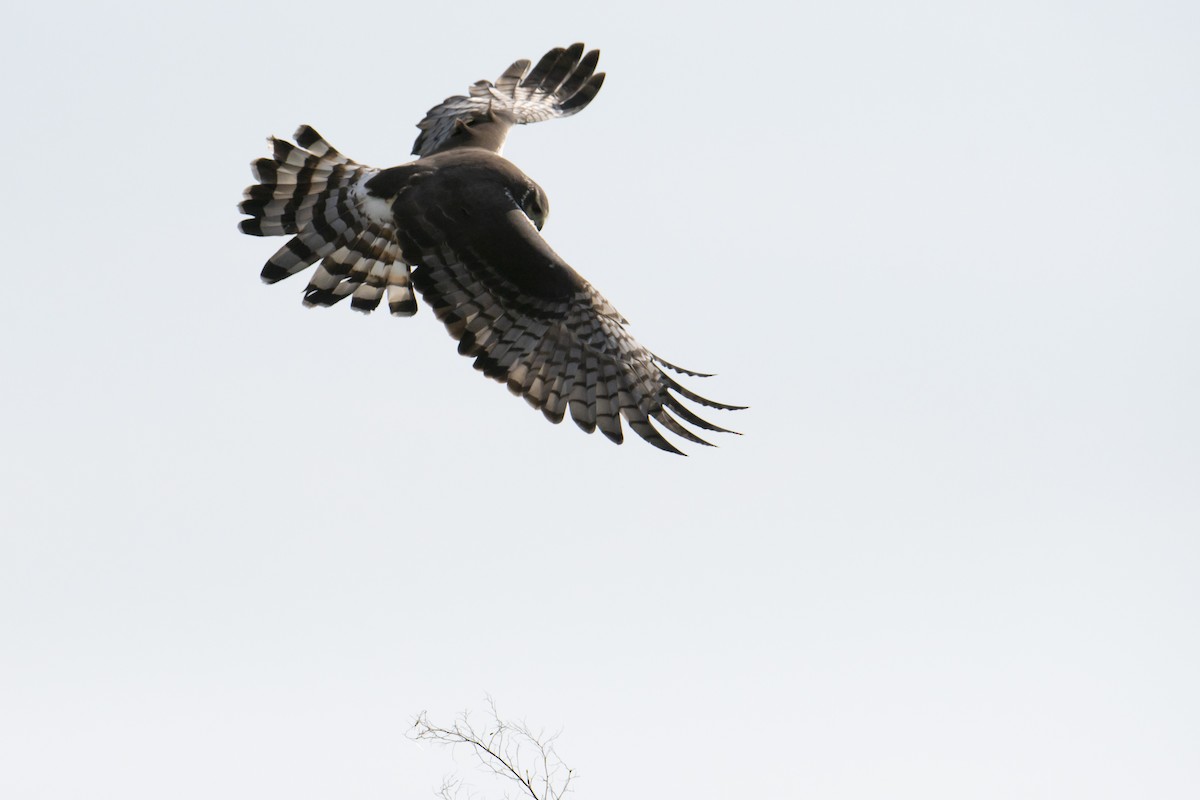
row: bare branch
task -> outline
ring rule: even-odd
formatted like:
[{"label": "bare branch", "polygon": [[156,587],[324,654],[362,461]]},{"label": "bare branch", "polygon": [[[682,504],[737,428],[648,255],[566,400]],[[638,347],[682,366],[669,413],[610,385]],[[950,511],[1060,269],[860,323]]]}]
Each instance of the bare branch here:
[{"label": "bare branch", "polygon": [[[547,736],[541,732],[534,733],[525,723],[507,722],[500,717],[493,698],[487,697],[491,722],[481,730],[473,725],[468,712],[463,712],[448,727],[433,723],[424,711],[416,717],[410,737],[416,741],[428,741],[448,746],[467,745],[481,767],[495,775],[517,783],[532,800],[561,800],[569,789],[575,773],[561,761],[553,747],[558,735]],[[459,793],[467,792],[466,800],[473,800],[473,794],[459,778],[447,778],[437,795],[445,800],[464,800]]]}]

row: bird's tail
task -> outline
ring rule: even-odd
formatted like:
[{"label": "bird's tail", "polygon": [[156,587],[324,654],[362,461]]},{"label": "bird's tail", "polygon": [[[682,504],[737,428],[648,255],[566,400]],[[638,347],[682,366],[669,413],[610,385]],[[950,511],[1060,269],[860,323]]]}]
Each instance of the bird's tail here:
[{"label": "bird's tail", "polygon": [[416,299],[409,282],[409,271],[393,232],[368,216],[361,208],[367,197],[364,185],[379,171],[347,159],[307,124],[295,132],[296,145],[271,136],[272,157],[256,159],[251,166],[257,183],[247,188],[238,210],[250,217],[239,222],[240,231],[255,236],[294,235],[264,266],[260,277],[267,283],[275,283],[320,262],[304,293],[305,305],[329,306],[349,296],[353,308],[367,313],[377,308],[386,290],[390,312],[404,317],[416,312]]}]

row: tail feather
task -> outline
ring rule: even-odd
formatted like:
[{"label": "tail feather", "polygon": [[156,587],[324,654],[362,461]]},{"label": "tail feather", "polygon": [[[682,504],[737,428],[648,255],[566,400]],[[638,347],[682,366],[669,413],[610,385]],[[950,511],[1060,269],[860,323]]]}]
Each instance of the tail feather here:
[{"label": "tail feather", "polygon": [[327,306],[351,296],[353,308],[366,312],[375,309],[387,293],[391,313],[404,316],[416,312],[416,300],[409,283],[409,270],[392,230],[366,214],[362,207],[367,197],[364,186],[379,171],[359,164],[340,153],[310,126],[301,125],[294,134],[296,144],[271,136],[272,157],[254,160],[251,168],[258,183],[247,188],[238,209],[249,218],[238,223],[243,232],[257,236],[293,235],[292,239],[270,258],[262,270],[262,280],[272,284],[320,262],[304,293],[304,304]]},{"label": "tail feather", "polygon": [[317,236],[312,231],[305,231],[292,238],[269,259],[264,266],[261,273],[262,280],[267,283],[275,283],[307,268],[333,250],[334,245]]},{"label": "tail feather", "polygon": [[335,167],[351,162],[339,154],[327,158],[284,140],[276,137],[269,137],[268,140],[272,146],[274,159],[279,165],[281,170],[310,170],[316,173],[327,172]]},{"label": "tail feather", "polygon": [[298,145],[319,158],[327,161],[345,164],[353,162],[337,150],[314,129],[308,125],[300,125],[293,135]]}]

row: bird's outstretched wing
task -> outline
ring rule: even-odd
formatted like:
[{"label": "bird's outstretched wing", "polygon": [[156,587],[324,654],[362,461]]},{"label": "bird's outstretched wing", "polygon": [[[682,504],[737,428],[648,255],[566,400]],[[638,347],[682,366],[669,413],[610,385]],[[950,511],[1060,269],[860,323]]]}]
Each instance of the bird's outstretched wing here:
[{"label": "bird's outstretched wing", "polygon": [[418,308],[409,281],[409,266],[403,260],[391,217],[381,203],[368,195],[365,185],[381,171],[347,159],[307,125],[299,127],[294,136],[298,146],[271,136],[272,157],[255,160],[251,166],[258,183],[247,188],[238,210],[250,217],[238,224],[242,232],[259,236],[295,234],[263,267],[261,278],[273,284],[321,261],[304,292],[305,305],[329,306],[351,296],[354,309],[368,313],[377,307],[386,291],[391,314],[410,317]]},{"label": "bird's outstretched wing", "polygon": [[414,284],[458,343],[459,354],[474,358],[474,367],[524,398],[554,424],[562,421],[567,411],[578,426],[589,433],[597,429],[618,445],[624,440],[621,417],[636,434],[659,449],[681,454],[650,421],[687,440],[704,445],[711,445],[679,423],[679,419],[713,432],[733,432],[704,420],[681,402],[681,398],[714,408],[730,410],[741,408],[711,401],[684,388],[663,370],[674,368],[637,343],[601,296],[586,282],[574,295],[555,302],[537,302],[494,273],[490,280],[480,280],[479,262],[446,249],[422,256],[422,266],[413,272]]},{"label": "bird's outstretched wing", "polygon": [[709,444],[681,424],[681,420],[708,431],[730,432],[701,418],[682,403],[683,399],[718,409],[740,408],[710,401],[681,386],[666,370],[704,377],[669,364],[642,347],[626,330],[624,317],[548,246],[511,195],[479,191],[466,198],[432,176],[398,195],[393,206],[397,235],[407,259],[415,265],[411,281],[459,344],[459,353],[473,358],[475,368],[505,385],[557,424],[568,414],[587,433],[597,429],[615,443],[623,442],[622,418],[637,435],[665,451],[680,453],[651,422],[694,443]]},{"label": "bird's outstretched wing", "polygon": [[468,89],[469,94],[452,96],[430,110],[418,125],[421,131],[414,144],[413,154],[424,157],[456,145],[456,134],[471,134],[470,143],[499,153],[511,124],[526,124],[574,114],[586,107],[600,90],[605,74],[595,72],[599,56],[598,49],[584,53],[584,44],[577,43],[565,48],[555,48],[546,53],[531,70],[529,60],[517,60],[494,82],[482,79]]}]

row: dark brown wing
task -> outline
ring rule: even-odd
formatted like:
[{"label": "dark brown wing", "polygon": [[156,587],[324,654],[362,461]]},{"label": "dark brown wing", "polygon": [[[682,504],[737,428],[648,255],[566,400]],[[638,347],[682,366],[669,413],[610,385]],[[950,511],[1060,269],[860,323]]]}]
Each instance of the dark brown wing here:
[{"label": "dark brown wing", "polygon": [[473,358],[476,369],[506,385],[557,424],[567,414],[587,433],[597,428],[614,443],[623,441],[622,416],[636,434],[662,450],[680,453],[650,421],[690,441],[709,445],[681,424],[680,420],[710,431],[729,432],[699,417],[681,402],[681,398],[716,408],[739,408],[709,401],[683,388],[662,368],[675,369],[638,344],[626,330],[624,318],[589,284],[572,269],[548,246],[509,192],[488,181],[470,181],[471,191],[432,178],[409,191],[401,192],[394,203],[397,235],[406,257],[415,265],[411,281],[459,344],[459,353]]}]

